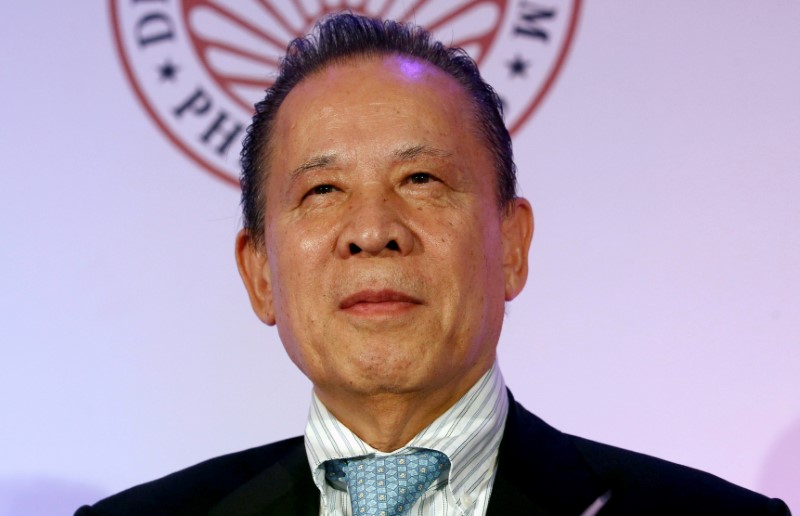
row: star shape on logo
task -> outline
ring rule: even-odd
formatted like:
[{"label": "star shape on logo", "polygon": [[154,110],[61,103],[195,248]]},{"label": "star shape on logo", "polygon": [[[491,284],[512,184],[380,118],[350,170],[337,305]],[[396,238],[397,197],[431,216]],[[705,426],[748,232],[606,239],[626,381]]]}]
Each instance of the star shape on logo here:
[{"label": "star shape on logo", "polygon": [[523,59],[520,55],[516,55],[512,60],[507,62],[510,71],[510,75],[513,77],[525,76],[528,68],[530,66],[530,62]]},{"label": "star shape on logo", "polygon": [[175,80],[179,67],[174,64],[171,60],[167,60],[162,65],[158,67],[159,76],[162,81],[166,80],[171,81]]}]

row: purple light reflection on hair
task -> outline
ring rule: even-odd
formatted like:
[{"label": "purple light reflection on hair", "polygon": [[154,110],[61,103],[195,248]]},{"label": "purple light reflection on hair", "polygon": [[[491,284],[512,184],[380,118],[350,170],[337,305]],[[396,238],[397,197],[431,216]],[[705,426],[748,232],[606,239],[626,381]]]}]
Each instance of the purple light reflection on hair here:
[{"label": "purple light reflection on hair", "polygon": [[426,65],[421,61],[402,56],[398,56],[397,59],[401,73],[410,79],[417,80],[424,75]]}]

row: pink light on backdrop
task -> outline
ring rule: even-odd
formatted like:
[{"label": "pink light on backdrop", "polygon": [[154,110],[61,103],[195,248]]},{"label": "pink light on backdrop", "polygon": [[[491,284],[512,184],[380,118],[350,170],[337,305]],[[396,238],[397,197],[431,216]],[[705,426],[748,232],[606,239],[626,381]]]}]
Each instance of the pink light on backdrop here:
[{"label": "pink light on backdrop", "polygon": [[769,451],[764,462],[758,483],[758,489],[771,496],[780,496],[791,508],[800,508],[800,452],[800,417],[783,433],[779,436]]}]

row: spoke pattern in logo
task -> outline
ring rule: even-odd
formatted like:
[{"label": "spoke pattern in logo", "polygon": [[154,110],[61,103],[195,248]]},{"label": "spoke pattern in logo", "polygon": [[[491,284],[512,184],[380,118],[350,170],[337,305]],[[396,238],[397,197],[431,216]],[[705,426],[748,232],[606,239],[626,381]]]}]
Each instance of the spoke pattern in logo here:
[{"label": "spoke pattern in logo", "polygon": [[277,74],[280,58],[292,38],[310,33],[315,22],[325,15],[346,10],[374,17],[416,23],[431,31],[436,39],[465,49],[478,63],[485,78],[494,86],[504,103],[506,122],[513,136],[543,100],[564,61],[576,27],[582,0],[550,0],[545,3],[513,0],[166,0],[159,2],[132,2],[128,0],[108,0],[117,47],[125,72],[141,103],[164,134],[178,147],[208,171],[227,182],[238,185],[238,146],[251,117],[253,103],[261,99]]},{"label": "spoke pattern in logo", "polygon": [[299,0],[287,1],[266,0],[259,2],[246,2],[202,0],[187,0],[182,3],[183,15],[192,44],[205,67],[221,89],[248,111],[263,95],[263,91],[272,84],[270,78],[277,75],[278,59],[292,38],[311,32],[315,21],[328,14],[349,10],[355,13],[378,18],[388,18],[405,22],[410,21],[428,28],[436,38],[465,49],[479,64],[495,39],[507,6],[507,0],[451,0],[447,2],[424,0],[412,2],[390,0],[372,1],[304,2]]}]

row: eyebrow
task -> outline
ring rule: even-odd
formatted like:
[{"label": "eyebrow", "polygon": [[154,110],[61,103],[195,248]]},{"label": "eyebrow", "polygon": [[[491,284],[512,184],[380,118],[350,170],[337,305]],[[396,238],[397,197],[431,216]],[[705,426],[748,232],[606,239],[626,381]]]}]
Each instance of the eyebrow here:
[{"label": "eyebrow", "polygon": [[399,161],[410,161],[421,156],[428,156],[442,158],[452,157],[452,153],[438,148],[423,144],[415,145],[402,148],[394,152],[394,157]]},{"label": "eyebrow", "polygon": [[336,161],[336,156],[332,154],[321,155],[313,156],[300,165],[291,172],[291,176],[293,179],[304,172],[315,169],[322,168],[329,166]]},{"label": "eyebrow", "polygon": [[306,172],[313,170],[327,167],[336,162],[336,158],[335,154],[323,154],[319,155],[313,156],[301,164],[290,173],[290,185],[292,185]]},{"label": "eyebrow", "polygon": [[[419,144],[402,147],[393,152],[392,155],[396,161],[412,161],[417,158],[423,156],[442,158],[452,157],[452,153],[426,144]],[[312,170],[325,168],[337,163],[337,155],[333,153],[312,156],[290,172],[290,184],[294,184],[305,173]]]}]

